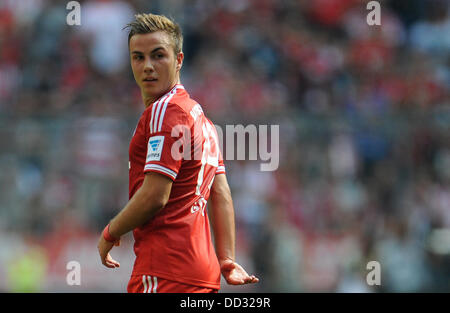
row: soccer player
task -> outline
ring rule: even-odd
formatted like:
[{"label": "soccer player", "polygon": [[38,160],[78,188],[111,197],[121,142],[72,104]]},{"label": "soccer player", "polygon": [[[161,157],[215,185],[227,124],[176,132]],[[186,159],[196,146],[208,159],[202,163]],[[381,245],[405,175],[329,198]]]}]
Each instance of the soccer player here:
[{"label": "soccer player", "polygon": [[[221,273],[228,284],[237,285],[259,282],[258,278],[247,273],[235,260],[235,229],[232,199],[214,125],[204,114],[200,105],[193,100],[180,82],[180,72],[184,56],[182,50],[183,39],[180,27],[173,21],[162,15],[138,14],[133,22],[127,25],[129,32],[128,40],[132,70],[146,107],[137,125],[129,146],[129,202],[108,224],[100,237],[98,248],[102,264],[112,269],[121,265],[111,257],[109,251],[116,245],[120,245],[120,236],[132,230],[135,240],[134,249],[136,259],[128,286],[128,292],[219,292]],[[210,218],[215,240],[215,250],[212,242],[208,214]],[[204,209],[210,196],[209,212]]]}]

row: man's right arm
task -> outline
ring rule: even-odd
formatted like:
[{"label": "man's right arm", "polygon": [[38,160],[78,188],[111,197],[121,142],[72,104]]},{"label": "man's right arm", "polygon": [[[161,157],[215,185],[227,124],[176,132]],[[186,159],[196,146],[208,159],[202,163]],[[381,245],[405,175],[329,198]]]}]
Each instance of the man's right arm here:
[{"label": "man's right arm", "polygon": [[217,174],[211,188],[209,214],[214,235],[216,252],[221,269],[221,273],[229,284],[236,285],[250,283],[255,283],[260,280],[253,275],[251,277],[240,265],[235,262],[235,224],[234,211],[231,193],[225,174]]}]

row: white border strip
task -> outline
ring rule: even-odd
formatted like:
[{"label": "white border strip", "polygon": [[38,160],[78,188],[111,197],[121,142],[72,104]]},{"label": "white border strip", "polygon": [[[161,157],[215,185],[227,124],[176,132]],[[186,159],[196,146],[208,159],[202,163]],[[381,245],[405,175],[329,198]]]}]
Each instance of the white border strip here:
[{"label": "white border strip", "polygon": [[157,293],[157,277],[153,276],[153,287],[152,291],[153,293]]},{"label": "white border strip", "polygon": [[160,165],[154,164],[148,164],[147,166],[146,164],[144,170],[155,170],[160,171],[169,175],[173,178],[176,179],[177,173],[167,168]]},{"label": "white border strip", "polygon": [[163,108],[161,111],[160,117],[159,118],[159,122],[157,130],[157,132],[160,132],[162,127],[162,123],[164,118],[164,116],[168,103],[176,92],[176,87],[175,90],[171,92],[170,96],[167,99],[164,103]]},{"label": "white border strip", "polygon": [[142,281],[144,286],[144,290],[143,293],[147,293],[147,279],[146,275],[143,275],[142,277]]},{"label": "white border strip", "polygon": [[[170,91],[163,96],[157,101],[154,102],[153,105],[151,116],[150,127],[150,134],[161,131],[162,123],[167,106],[167,105],[170,100],[176,93],[177,89],[185,89],[183,85],[179,84],[176,84]],[[162,107],[162,103],[164,102],[163,109]]]}]

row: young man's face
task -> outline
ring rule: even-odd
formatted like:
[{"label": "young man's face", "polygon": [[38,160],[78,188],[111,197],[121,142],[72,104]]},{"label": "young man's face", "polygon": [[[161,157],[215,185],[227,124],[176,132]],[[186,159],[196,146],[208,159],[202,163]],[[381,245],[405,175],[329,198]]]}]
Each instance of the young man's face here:
[{"label": "young man's face", "polygon": [[131,60],[131,65],[134,77],[141,90],[144,98],[149,100],[154,101],[168,91],[178,82],[179,76],[179,72],[181,68],[183,59],[183,53],[181,52],[175,55],[174,49],[174,45],[169,35],[165,32],[161,31],[144,34],[137,34],[132,36],[129,44]]}]

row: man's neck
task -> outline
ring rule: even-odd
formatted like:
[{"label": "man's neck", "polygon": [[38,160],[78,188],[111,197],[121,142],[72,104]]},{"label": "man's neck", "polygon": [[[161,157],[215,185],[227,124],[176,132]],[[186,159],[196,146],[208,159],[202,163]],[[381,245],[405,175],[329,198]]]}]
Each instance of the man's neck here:
[{"label": "man's neck", "polygon": [[146,109],[148,107],[162,96],[171,90],[172,90],[175,85],[180,84],[180,80],[179,79],[173,84],[172,84],[170,88],[165,92],[161,95],[156,97],[148,95],[144,95],[144,94],[141,90],[141,95]]},{"label": "man's neck", "polygon": [[142,97],[145,107],[145,108],[149,107],[152,103],[156,101],[157,98],[158,100],[158,98],[147,96],[142,93],[141,92]]}]

